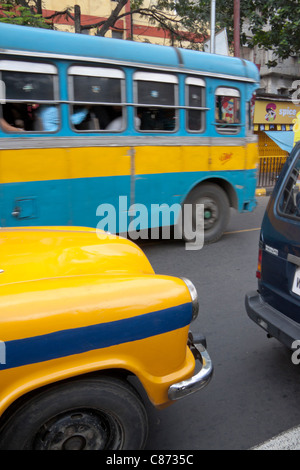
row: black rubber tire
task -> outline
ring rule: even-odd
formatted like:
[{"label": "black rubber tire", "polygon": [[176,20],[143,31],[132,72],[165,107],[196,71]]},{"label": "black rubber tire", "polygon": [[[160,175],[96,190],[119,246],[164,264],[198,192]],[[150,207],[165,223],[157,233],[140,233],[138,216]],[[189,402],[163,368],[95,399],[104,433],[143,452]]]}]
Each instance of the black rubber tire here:
[{"label": "black rubber tire", "polygon": [[128,382],[107,376],[96,378],[87,378],[59,384],[42,391],[21,405],[8,421],[1,432],[0,445],[0,450],[113,450],[117,449],[128,450],[138,450],[144,447],[148,432],[148,420],[144,405],[135,390]]},{"label": "black rubber tire", "polygon": [[[191,231],[185,232],[186,227],[191,226],[193,231],[195,231],[195,216],[196,204],[204,204],[204,243],[207,244],[213,243],[219,240],[222,236],[227,226],[230,213],[230,206],[228,198],[224,190],[216,184],[210,183],[205,183],[193,190],[185,202],[185,204],[192,204],[192,221],[184,219],[187,217],[183,207],[183,218],[184,222],[183,227],[183,236],[184,240],[189,241],[191,240]],[[206,215],[211,213],[211,216]]]}]

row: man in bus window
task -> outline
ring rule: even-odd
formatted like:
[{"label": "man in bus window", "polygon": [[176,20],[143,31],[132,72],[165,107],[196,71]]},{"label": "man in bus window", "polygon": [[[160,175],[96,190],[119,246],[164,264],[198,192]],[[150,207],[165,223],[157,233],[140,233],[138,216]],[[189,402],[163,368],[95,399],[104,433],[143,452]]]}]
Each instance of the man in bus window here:
[{"label": "man in bus window", "polygon": [[[54,132],[58,130],[59,124],[59,114],[57,106],[48,105],[44,105],[39,108],[38,113],[38,117],[42,124],[42,130],[48,132]],[[88,113],[87,107],[82,109],[75,112],[71,115],[71,121],[73,125],[80,124],[86,117]]]},{"label": "man in bus window", "polygon": [[123,126],[123,120],[122,107],[120,106],[112,106],[111,111],[112,111],[114,115],[113,118],[106,127],[105,129],[107,130],[114,131],[118,131],[122,130]]}]

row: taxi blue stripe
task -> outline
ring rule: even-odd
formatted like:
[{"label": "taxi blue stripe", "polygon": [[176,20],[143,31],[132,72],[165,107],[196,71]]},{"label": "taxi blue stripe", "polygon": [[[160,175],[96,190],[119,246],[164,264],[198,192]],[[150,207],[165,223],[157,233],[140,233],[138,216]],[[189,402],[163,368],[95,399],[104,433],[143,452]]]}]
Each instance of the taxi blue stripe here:
[{"label": "taxi blue stripe", "polygon": [[191,322],[192,316],[192,306],[189,302],[178,306],[121,320],[54,332],[49,334],[9,341],[5,343],[6,355],[6,364],[0,364],[0,371],[3,370],[46,361],[94,350],[108,347],[139,340],[149,337],[161,334],[187,326]]}]

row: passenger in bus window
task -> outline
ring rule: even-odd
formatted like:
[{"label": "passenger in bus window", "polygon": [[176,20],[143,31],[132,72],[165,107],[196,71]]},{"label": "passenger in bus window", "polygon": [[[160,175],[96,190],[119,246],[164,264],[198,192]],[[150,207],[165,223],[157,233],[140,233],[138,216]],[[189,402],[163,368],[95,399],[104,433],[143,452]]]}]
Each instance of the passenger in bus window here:
[{"label": "passenger in bus window", "polygon": [[94,114],[97,124],[96,129],[106,129],[107,126],[112,119],[111,118],[109,114],[109,108],[108,106],[100,105],[95,105],[91,108],[91,112]]},{"label": "passenger in bus window", "polygon": [[122,107],[120,106],[113,106],[112,109],[114,113],[114,117],[105,128],[106,130],[115,131],[121,131],[123,128],[123,120]]},{"label": "passenger in bus window", "polygon": [[[60,120],[59,119],[59,112],[57,106],[49,105],[44,105],[39,108],[38,113],[38,118],[41,122],[42,128],[41,130],[48,132],[54,132],[58,130]],[[84,108],[75,112],[71,115],[71,121],[73,125],[80,124],[84,120],[88,113],[88,109]]]},{"label": "passenger in bus window", "polygon": [[2,106],[3,129],[10,131],[26,130],[27,131],[32,130],[32,118],[28,115],[27,104],[23,103],[7,103]]},{"label": "passenger in bus window", "polygon": [[113,120],[106,126],[106,130],[115,131],[121,131],[123,126],[123,118],[121,115]]},{"label": "passenger in bus window", "polygon": [[141,124],[140,129],[143,130],[154,130],[155,128],[155,116],[154,112],[150,109],[145,108],[147,109],[142,109],[140,119],[141,117]]},{"label": "passenger in bus window", "polygon": [[4,118],[0,118],[0,124],[3,131],[4,129],[4,132],[23,132],[24,130],[24,129],[17,127],[15,127],[9,124]]},{"label": "passenger in bus window", "polygon": [[59,124],[59,115],[58,110],[56,106],[49,105],[43,105],[38,109],[37,114],[36,130],[43,130],[47,132],[54,132],[58,130]]},{"label": "passenger in bus window", "polygon": [[136,115],[134,117],[134,126],[136,130],[141,130],[142,123],[142,119],[143,111],[141,108],[137,108],[136,111]]},{"label": "passenger in bus window", "polygon": [[160,130],[173,131],[175,128],[175,113],[173,109],[162,109],[158,111],[157,116],[157,129]]},{"label": "passenger in bus window", "polygon": [[85,106],[87,107],[77,109],[75,110],[74,108],[73,113],[71,116],[71,123],[75,126],[80,124],[87,117],[89,110],[89,106]]}]

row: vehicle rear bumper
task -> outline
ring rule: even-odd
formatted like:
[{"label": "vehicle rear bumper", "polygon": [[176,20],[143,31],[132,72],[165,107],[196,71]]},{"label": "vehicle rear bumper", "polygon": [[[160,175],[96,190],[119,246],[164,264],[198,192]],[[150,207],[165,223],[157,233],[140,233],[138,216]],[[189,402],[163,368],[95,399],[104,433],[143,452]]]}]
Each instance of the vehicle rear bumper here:
[{"label": "vehicle rear bumper", "polygon": [[168,398],[173,401],[173,400],[177,400],[200,390],[206,386],[210,381],[212,377],[213,373],[213,365],[210,357],[205,347],[206,343],[204,338],[199,339],[193,338],[190,332],[189,337],[189,346],[196,360],[201,362],[202,366],[199,372],[198,372],[189,379],[173,384],[169,387],[168,394]]},{"label": "vehicle rear bumper", "polygon": [[265,303],[258,292],[251,292],[246,294],[245,301],[246,310],[249,317],[251,319],[258,325],[266,331],[270,336],[275,338],[292,350],[293,341],[300,340],[300,324],[291,319],[266,303]]}]

